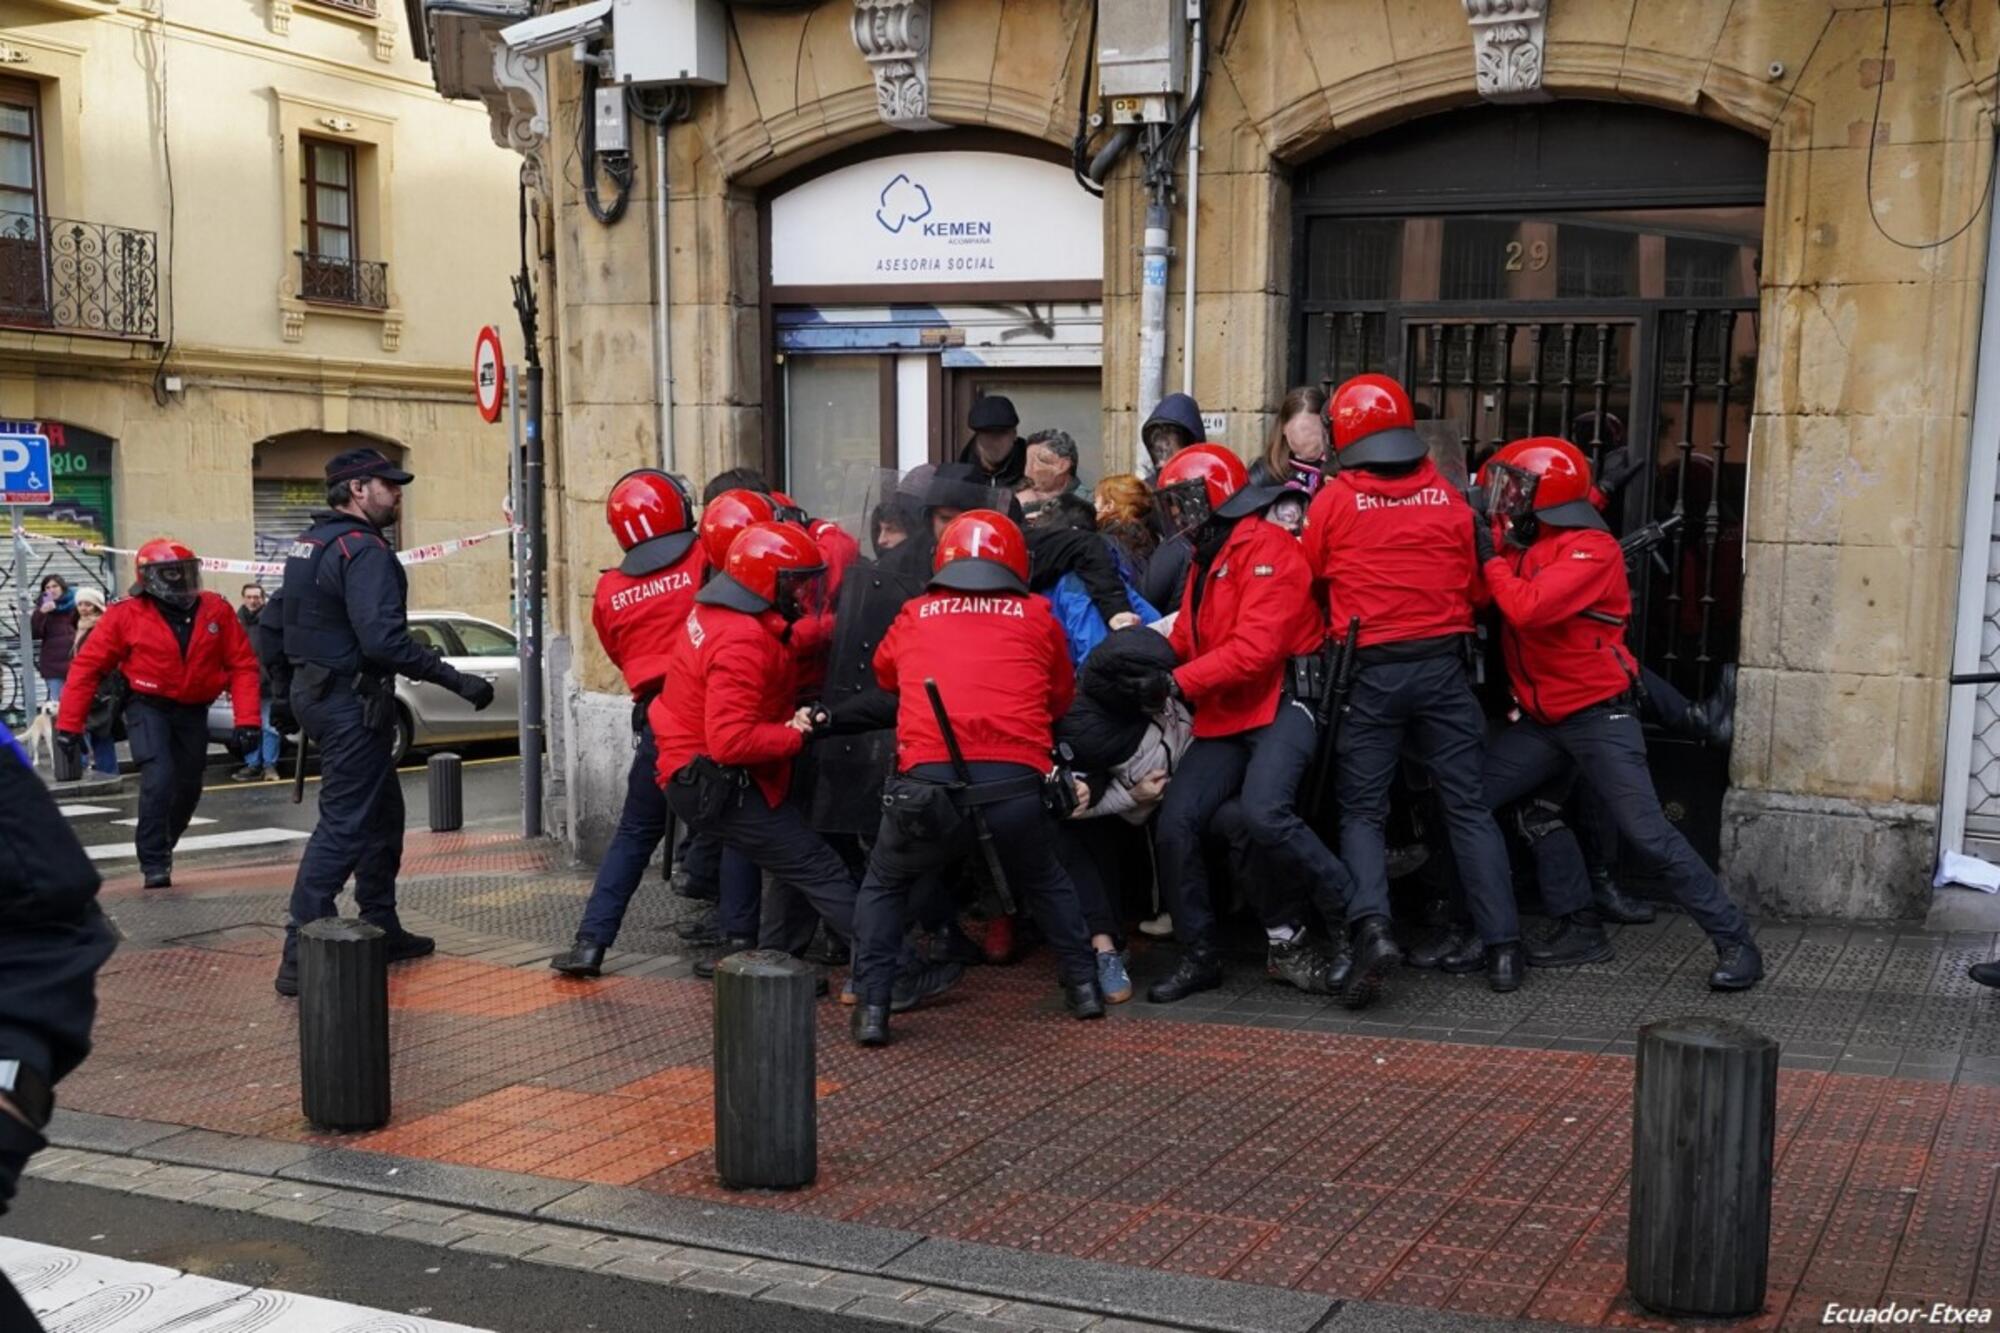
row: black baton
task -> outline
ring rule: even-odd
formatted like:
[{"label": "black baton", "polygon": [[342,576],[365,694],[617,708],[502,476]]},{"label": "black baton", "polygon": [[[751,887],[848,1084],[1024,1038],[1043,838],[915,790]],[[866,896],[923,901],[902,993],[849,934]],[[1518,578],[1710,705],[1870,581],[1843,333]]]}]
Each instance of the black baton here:
[{"label": "black baton", "polygon": [[[972,821],[985,866],[1004,914],[1014,915],[1016,908],[998,853],[981,807],[968,801],[966,812]],[[970,773],[934,678],[925,678],[924,685],[948,752],[959,786],[969,792],[971,781]]]},{"label": "black baton", "polygon": [[307,753],[310,743],[307,733],[302,722],[299,729],[290,800],[294,804],[301,804],[303,800],[306,772]]}]

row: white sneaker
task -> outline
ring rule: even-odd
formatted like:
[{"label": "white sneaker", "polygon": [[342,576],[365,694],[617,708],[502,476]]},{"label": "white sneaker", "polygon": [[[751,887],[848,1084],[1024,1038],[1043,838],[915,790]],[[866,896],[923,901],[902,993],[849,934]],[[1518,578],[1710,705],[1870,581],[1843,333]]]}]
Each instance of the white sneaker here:
[{"label": "white sneaker", "polygon": [[1170,938],[1174,929],[1171,915],[1164,911],[1156,917],[1139,923],[1140,932],[1152,938]]}]

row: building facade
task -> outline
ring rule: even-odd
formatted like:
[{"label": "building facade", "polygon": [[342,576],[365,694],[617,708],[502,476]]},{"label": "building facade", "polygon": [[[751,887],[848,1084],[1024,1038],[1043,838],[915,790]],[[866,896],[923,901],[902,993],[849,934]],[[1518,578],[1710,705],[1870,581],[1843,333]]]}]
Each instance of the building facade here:
[{"label": "building facade", "polygon": [[[335,452],[366,442],[398,456],[422,479],[407,495],[399,537],[409,545],[502,527],[508,450],[503,427],[485,425],[472,402],[472,337],[504,314],[515,260],[517,158],[493,145],[478,110],[440,102],[397,17],[370,0],[258,0],[249,6],[213,0],[0,0],[0,421],[47,432],[54,448],[57,505],[28,516],[29,531],[132,549],[155,535],[175,535],[208,557],[272,558],[324,503],[323,462]],[[508,620],[511,598],[506,543],[413,569],[413,603]],[[29,584],[48,571],[111,589],[131,582],[131,562],[36,543]],[[5,613],[5,710],[17,708],[11,568]],[[213,575],[209,584],[234,600],[243,577]]]},{"label": "building facade", "polygon": [[486,99],[497,138],[539,160],[550,397],[555,822],[585,851],[609,834],[623,758],[617,681],[587,631],[590,573],[613,558],[600,505],[627,468],[660,460],[697,478],[743,463],[828,506],[853,468],[937,460],[960,446],[965,407],[983,391],[1014,396],[1028,425],[1063,425],[1084,444],[1086,476],[1133,469],[1148,385],[1194,393],[1215,435],[1254,457],[1286,388],[1372,369],[1397,374],[1473,454],[1522,433],[1565,433],[1597,452],[1632,442],[1648,462],[1617,502],[1620,525],[1678,520],[1641,587],[1633,634],[1648,663],[1693,695],[1741,665],[1734,743],[1725,757],[1659,739],[1654,765],[1669,812],[1761,910],[1863,917],[1923,915],[1940,849],[1979,852],[2000,826],[2000,711],[1945,679],[2000,647],[1985,599],[1998,415],[1975,441],[2000,27],[1989,7],[1794,0],[1759,5],[1583,0],[1210,0],[1189,49],[1182,137],[1149,154],[1143,129],[1121,157],[1099,96],[1098,6],[1087,0],[831,0],[726,6],[727,80],[687,91],[665,133],[664,173],[636,121],[629,212],[611,226],[592,218],[568,159],[581,87],[568,52],[482,68],[460,51],[437,71],[445,93]]}]

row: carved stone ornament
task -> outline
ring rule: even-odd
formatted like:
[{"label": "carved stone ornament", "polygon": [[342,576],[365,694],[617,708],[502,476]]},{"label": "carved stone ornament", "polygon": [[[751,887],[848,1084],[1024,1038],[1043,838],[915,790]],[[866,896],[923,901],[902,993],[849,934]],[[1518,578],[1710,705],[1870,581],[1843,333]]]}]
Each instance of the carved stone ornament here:
[{"label": "carved stone ornament", "polygon": [[306,315],[304,309],[284,308],[281,312],[281,335],[284,342],[293,343],[302,341],[304,334]]},{"label": "carved stone ornament", "polygon": [[391,19],[383,18],[375,29],[374,56],[380,62],[389,63],[394,61],[397,51],[396,41],[399,31],[398,25]]},{"label": "carved stone ornament", "polygon": [[1495,102],[1526,102],[1550,100],[1542,85],[1548,0],[1463,0],[1473,39],[1477,91],[1482,98]]},{"label": "carved stone ornament", "polygon": [[881,120],[894,128],[926,131],[945,127],[929,117],[929,67],[932,0],[854,0],[853,33],[856,46],[873,71]]},{"label": "carved stone ornament", "polygon": [[288,36],[294,11],[292,0],[271,0],[269,18],[269,25],[273,34],[279,36]]},{"label": "carved stone ornament", "polygon": [[517,53],[496,40],[493,53],[493,73],[503,97],[487,99],[493,137],[498,144],[522,153],[538,183],[542,175],[540,154],[546,143],[550,124],[547,73],[544,58]]},{"label": "carved stone ornament", "polygon": [[381,327],[381,347],[384,352],[394,353],[399,351],[404,329],[403,320],[397,317],[390,317],[384,321]]}]

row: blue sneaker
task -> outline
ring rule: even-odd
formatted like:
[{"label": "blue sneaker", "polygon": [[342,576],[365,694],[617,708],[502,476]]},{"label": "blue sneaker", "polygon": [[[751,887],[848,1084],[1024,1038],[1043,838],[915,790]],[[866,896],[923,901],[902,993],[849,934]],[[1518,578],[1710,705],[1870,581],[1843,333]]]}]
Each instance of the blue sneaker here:
[{"label": "blue sneaker", "polygon": [[1099,987],[1107,1003],[1122,1003],[1130,999],[1133,993],[1133,985],[1126,968],[1124,957],[1118,951],[1105,951],[1096,953],[1096,967]]}]

